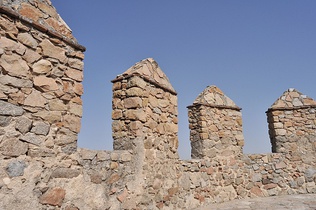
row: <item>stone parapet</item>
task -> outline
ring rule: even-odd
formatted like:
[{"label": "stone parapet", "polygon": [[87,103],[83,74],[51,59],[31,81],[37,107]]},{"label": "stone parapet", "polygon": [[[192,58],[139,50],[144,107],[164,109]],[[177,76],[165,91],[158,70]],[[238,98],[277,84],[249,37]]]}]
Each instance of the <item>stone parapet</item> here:
[{"label": "stone parapet", "polygon": [[191,148],[191,157],[200,159],[205,158],[212,158],[222,156],[237,156],[242,154],[242,148],[244,144],[244,140],[242,130],[242,120],[240,111],[241,109],[216,86],[208,86],[196,99],[192,105],[187,107],[188,108]]},{"label": "stone parapet", "polygon": [[178,130],[177,112],[177,99],[176,94],[167,77],[161,70],[158,65],[153,59],[149,58],[137,63],[132,67],[112,81],[113,85],[113,96],[112,107],[113,105],[112,117],[113,121],[112,126],[114,142],[114,149],[133,149],[135,146],[134,139],[140,136],[144,140],[143,144],[147,152],[146,156],[159,159],[168,158],[178,158],[177,150],[178,144],[177,134]]},{"label": "stone parapet", "polygon": [[76,151],[77,147],[77,135],[80,130],[80,120],[82,116],[82,105],[81,96],[83,92],[82,82],[83,78],[83,61],[84,56],[81,49],[74,48],[62,39],[57,39],[33,26],[33,22],[26,18],[17,11],[13,14],[12,9],[6,9],[1,5],[0,25],[1,29],[0,34],[0,99],[1,103],[0,114],[0,131],[1,135],[0,150],[1,156],[7,158],[15,157],[26,154],[33,157],[54,157],[60,153],[70,154]]},{"label": "stone parapet", "polygon": [[283,93],[283,94],[271,107],[267,112],[269,127],[269,133],[273,152],[282,153],[290,155],[293,161],[302,161],[316,164],[315,163],[316,139],[316,102],[312,99],[292,88]]},{"label": "stone parapet", "polygon": [[57,14],[49,0],[1,0],[0,5],[0,177],[0,209],[63,209],[68,210],[101,209],[165,209],[194,209],[209,203],[217,203],[235,199],[292,194],[316,193],[315,133],[316,129],[315,101],[293,89],[289,89],[267,111],[269,130],[273,153],[244,155],[242,149],[244,142],[242,127],[241,109],[218,88],[214,86],[207,87],[189,107],[190,135],[193,159],[185,161],[178,158],[178,126],[177,95],[168,78],[152,58],[145,59],[137,63],[113,80],[112,123],[114,151],[89,150],[77,148],[77,141],[82,114],[83,47],[77,44],[68,27]]}]

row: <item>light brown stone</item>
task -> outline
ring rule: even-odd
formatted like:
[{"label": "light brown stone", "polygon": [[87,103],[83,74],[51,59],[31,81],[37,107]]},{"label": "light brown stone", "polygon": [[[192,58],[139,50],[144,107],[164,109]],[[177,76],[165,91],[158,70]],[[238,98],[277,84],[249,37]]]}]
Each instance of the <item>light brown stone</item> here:
[{"label": "light brown stone", "polygon": [[263,196],[263,192],[262,191],[258,186],[255,186],[251,188],[250,192],[256,196],[262,197]]},{"label": "light brown stone", "polygon": [[77,95],[81,96],[83,93],[83,85],[80,83],[74,83],[73,90]]},{"label": "light brown stone", "polygon": [[25,97],[24,93],[23,93],[21,91],[14,93],[10,94],[10,98],[13,100],[14,104],[23,104],[25,99]]},{"label": "light brown stone", "polygon": [[72,115],[69,114],[64,116],[64,126],[77,133],[79,133],[81,126],[81,118],[73,115]]},{"label": "light brown stone", "polygon": [[113,110],[112,113],[112,118],[113,120],[120,119],[123,115],[122,110],[115,109],[117,110]]},{"label": "light brown stone", "polygon": [[143,96],[144,94],[144,93],[143,89],[142,89],[138,87],[133,87],[126,90],[126,95],[130,97],[135,96]]},{"label": "light brown stone", "polygon": [[121,203],[125,201],[128,195],[128,192],[126,188],[124,188],[124,189],[117,197],[117,198]]},{"label": "light brown stone", "polygon": [[24,55],[23,54],[23,59],[24,59],[30,64],[31,64],[40,59],[41,58],[40,54],[39,54],[35,51],[31,49],[26,49],[26,51]]},{"label": "light brown stone", "polygon": [[39,61],[34,64],[33,63],[32,69],[34,73],[39,74],[45,74],[52,70],[52,63],[50,61],[43,59]]},{"label": "light brown stone", "polygon": [[39,202],[42,204],[47,204],[55,206],[61,206],[65,197],[66,193],[66,191],[64,189],[57,187],[55,188],[50,189],[46,192],[40,197]]},{"label": "light brown stone", "polygon": [[70,113],[80,117],[82,117],[82,111],[83,113],[82,106],[74,103],[70,103],[69,107],[69,111]]},{"label": "light brown stone", "polygon": [[21,57],[15,54],[11,55],[2,55],[0,61],[0,65],[9,75],[19,77],[28,77],[30,74],[29,70],[29,66],[27,64]]},{"label": "light brown stone", "polygon": [[16,157],[22,155],[23,155],[27,152],[28,148],[27,144],[20,141],[15,138],[10,138],[1,143],[0,150],[2,154],[2,155]]},{"label": "light brown stone", "polygon": [[26,17],[36,22],[40,20],[39,19],[43,17],[43,13],[35,7],[27,3],[22,3],[21,6],[21,10],[20,8],[19,12],[21,15]]},{"label": "light brown stone", "polygon": [[61,112],[59,111],[40,111],[38,112],[33,114],[34,116],[42,118],[44,120],[48,121],[50,123],[57,123],[61,121]]},{"label": "light brown stone", "polygon": [[46,39],[40,43],[40,48],[41,46],[43,55],[53,58],[57,59],[61,62],[66,62],[67,58],[65,54],[65,50],[63,48],[59,47],[57,47],[50,42],[50,41]]},{"label": "light brown stone", "polygon": [[68,69],[65,73],[68,77],[77,81],[81,82],[83,79],[83,72],[78,70],[72,69]]},{"label": "light brown stone", "polygon": [[23,55],[25,53],[26,49],[26,47],[20,43],[14,41],[5,37],[1,37],[0,40],[0,44],[1,48],[7,51],[15,52],[20,55]]},{"label": "light brown stone", "polygon": [[18,40],[25,45],[30,47],[32,48],[36,48],[38,45],[37,41],[33,38],[31,34],[27,33],[19,33],[17,37]]},{"label": "light brown stone", "polygon": [[264,185],[264,187],[263,188],[267,190],[272,189],[277,187],[279,185],[272,183]]},{"label": "light brown stone", "polygon": [[58,99],[52,99],[54,100],[50,100],[48,106],[49,104],[49,110],[52,111],[63,111],[67,110],[67,105],[63,103],[64,102]]},{"label": "light brown stone", "polygon": [[147,119],[146,114],[142,109],[138,109],[134,110],[130,109],[131,110],[127,110],[125,114],[125,116],[127,119],[134,120],[139,120],[143,122],[146,122]]},{"label": "light brown stone", "polygon": [[38,76],[34,78],[34,85],[40,89],[40,90],[45,92],[50,91],[54,91],[59,89],[58,85],[55,81],[54,79],[46,77],[47,76]]},{"label": "light brown stone", "polygon": [[120,179],[120,176],[116,173],[113,174],[108,178],[107,182],[108,184],[112,184],[116,182]]},{"label": "light brown stone", "polygon": [[95,172],[91,174],[90,177],[91,182],[95,183],[96,184],[101,184],[102,182],[102,175],[96,172]]},{"label": "light brown stone", "polygon": [[132,98],[127,98],[123,100],[124,107],[127,109],[135,108],[139,108],[142,107],[142,102],[141,98],[137,97],[130,97]]},{"label": "light brown stone", "polygon": [[4,31],[8,31],[7,32],[15,35],[18,34],[18,30],[14,23],[4,18],[0,17],[0,27],[3,28]]},{"label": "light brown stone", "polygon": [[82,61],[78,59],[73,58],[69,58],[68,63],[70,67],[80,70],[83,70],[83,67],[84,65]]},{"label": "light brown stone", "polygon": [[24,104],[28,106],[35,107],[44,107],[47,102],[47,100],[43,97],[39,91],[33,90],[31,94],[30,95],[26,97]]}]

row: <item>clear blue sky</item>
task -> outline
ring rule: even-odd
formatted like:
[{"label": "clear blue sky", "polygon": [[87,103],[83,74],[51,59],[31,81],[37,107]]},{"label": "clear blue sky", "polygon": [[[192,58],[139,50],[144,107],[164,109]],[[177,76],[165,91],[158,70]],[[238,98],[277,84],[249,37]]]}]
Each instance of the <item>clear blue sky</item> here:
[{"label": "clear blue sky", "polygon": [[112,150],[111,123],[111,115],[112,85],[110,81],[138,61],[152,56],[169,78],[178,95],[179,121],[179,151],[181,158],[190,159],[190,148],[188,122],[186,106],[191,105],[199,93],[209,85],[216,85],[242,109],[245,142],[244,153],[270,153],[270,146],[265,112],[282,93],[289,88],[293,87],[312,98],[316,98],[316,0],[295,1],[291,0],[267,0],[263,1],[249,0],[195,0],[167,0],[154,1],[142,0],[133,1],[75,0],[52,0],[53,5],[72,30],[79,43],[87,48],[85,55],[83,110],[82,128],[79,137],[78,146],[86,148]]}]

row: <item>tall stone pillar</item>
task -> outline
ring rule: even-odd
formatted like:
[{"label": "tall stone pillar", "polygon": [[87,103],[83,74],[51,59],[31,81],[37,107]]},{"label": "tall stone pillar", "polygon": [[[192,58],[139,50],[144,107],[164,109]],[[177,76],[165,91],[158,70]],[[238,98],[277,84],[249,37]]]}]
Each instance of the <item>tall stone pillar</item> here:
[{"label": "tall stone pillar", "polygon": [[81,95],[83,94],[82,82],[83,78],[83,61],[85,48],[78,44],[67,24],[63,21],[49,1],[30,0],[16,1],[1,0],[0,5],[0,106],[0,154],[6,158],[17,157],[24,154],[35,157],[55,156],[59,153],[71,154],[76,151],[78,134],[80,130],[82,111]]},{"label": "tall stone pillar", "polygon": [[242,129],[242,121],[240,108],[218,88],[215,86],[209,86],[201,93],[200,93],[191,106],[188,106],[191,148],[191,158],[218,158],[230,156],[237,156],[242,154],[242,148],[244,144],[244,139]]},{"label": "tall stone pillar", "polygon": [[283,153],[288,155],[293,160],[302,160],[307,163],[314,162],[315,164],[316,140],[316,101],[309,97],[292,88],[290,88],[282,94],[266,112],[269,126],[269,132],[272,148],[272,152],[277,153]]},{"label": "tall stone pillar", "polygon": [[146,151],[146,157],[162,159],[165,158],[177,158],[178,136],[177,137],[178,128],[177,94],[167,78],[158,65],[152,58],[147,58],[137,63],[122,74],[112,81],[113,85],[113,99],[112,104],[113,108],[112,115],[112,134],[114,141],[113,145],[115,150],[135,149],[136,144],[135,139],[141,139],[143,146]]}]

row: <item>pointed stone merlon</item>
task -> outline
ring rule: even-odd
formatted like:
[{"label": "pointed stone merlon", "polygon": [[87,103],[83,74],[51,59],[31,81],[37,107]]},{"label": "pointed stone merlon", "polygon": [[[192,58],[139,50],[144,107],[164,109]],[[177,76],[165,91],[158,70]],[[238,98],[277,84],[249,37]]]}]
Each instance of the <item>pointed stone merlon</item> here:
[{"label": "pointed stone merlon", "polygon": [[176,92],[170,83],[168,78],[158,65],[152,58],[148,58],[137,63],[122,74],[112,81],[113,85],[112,118],[112,128],[113,144],[114,150],[120,150],[135,149],[136,139],[143,139],[143,146],[149,156],[153,158],[177,158],[178,136],[177,137],[178,127],[178,123],[177,96]]},{"label": "pointed stone merlon", "polygon": [[205,158],[211,158],[227,156],[237,156],[242,154],[242,148],[244,144],[244,139],[242,129],[242,120],[240,108],[218,88],[215,86],[208,86],[195,100],[191,106],[188,106],[189,123],[191,147],[191,157],[200,159]]},{"label": "pointed stone merlon", "polygon": [[281,95],[266,112],[269,126],[269,134],[272,147],[272,152],[289,154],[292,160],[302,160],[305,162],[311,162],[316,160],[315,156],[316,148],[316,101],[309,97],[292,88],[290,88]]}]

